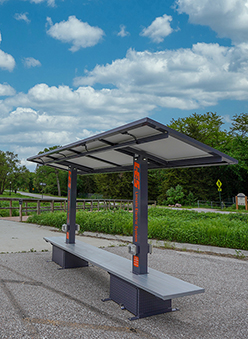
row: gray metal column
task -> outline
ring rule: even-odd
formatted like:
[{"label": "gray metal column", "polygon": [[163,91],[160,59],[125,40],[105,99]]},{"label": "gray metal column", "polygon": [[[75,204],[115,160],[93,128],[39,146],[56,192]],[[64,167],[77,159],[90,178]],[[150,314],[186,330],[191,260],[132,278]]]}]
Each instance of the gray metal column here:
[{"label": "gray metal column", "polygon": [[133,273],[138,274],[146,274],[147,270],[148,262],[147,264],[148,248],[147,236],[148,232],[148,172],[147,159],[140,155],[134,157],[133,168],[133,203],[134,207],[133,212],[133,242],[136,246],[137,255],[133,255],[132,268]]},{"label": "gray metal column", "polygon": [[76,206],[77,186],[77,169],[73,167],[71,167],[68,173],[68,195],[67,200],[68,198],[67,215],[67,228],[66,239],[66,243],[75,243],[76,220]]}]

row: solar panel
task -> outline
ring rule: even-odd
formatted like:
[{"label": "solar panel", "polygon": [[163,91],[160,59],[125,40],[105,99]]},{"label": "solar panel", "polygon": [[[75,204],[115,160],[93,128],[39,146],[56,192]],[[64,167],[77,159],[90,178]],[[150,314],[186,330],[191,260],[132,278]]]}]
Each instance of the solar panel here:
[{"label": "solar panel", "polygon": [[112,172],[131,171],[133,168],[133,157],[140,155],[144,157],[148,160],[148,169],[167,168],[197,167],[219,165],[238,164],[237,160],[215,149],[155,121],[149,118],[144,118],[139,120],[111,130],[67,145],[48,152],[31,157],[27,159],[40,165],[46,165],[65,170],[67,170],[72,166],[76,168],[79,174],[107,173]]}]

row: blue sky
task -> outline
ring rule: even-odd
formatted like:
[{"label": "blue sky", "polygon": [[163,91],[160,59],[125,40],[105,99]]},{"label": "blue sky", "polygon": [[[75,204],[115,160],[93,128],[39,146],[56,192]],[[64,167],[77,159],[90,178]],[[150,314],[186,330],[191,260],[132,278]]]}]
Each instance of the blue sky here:
[{"label": "blue sky", "polygon": [[248,111],[248,0],[178,0],[174,1],[152,0],[0,0],[0,149],[4,151],[9,150],[17,153],[24,164],[33,169],[31,165],[26,162],[26,158],[35,154],[47,147],[66,144],[147,116],[168,125],[172,118],[186,117],[193,113],[217,112],[223,119],[227,129],[233,115]]}]

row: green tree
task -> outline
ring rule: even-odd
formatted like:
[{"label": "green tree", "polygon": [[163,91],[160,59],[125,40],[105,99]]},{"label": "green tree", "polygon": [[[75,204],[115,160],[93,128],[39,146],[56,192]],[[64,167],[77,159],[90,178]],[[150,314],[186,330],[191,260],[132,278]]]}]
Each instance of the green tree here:
[{"label": "green tree", "polygon": [[[186,195],[191,191],[197,199],[204,200],[214,200],[218,199],[218,193],[216,185],[216,182],[219,178],[223,183],[223,195],[230,198],[232,195],[232,190],[229,188],[232,186],[235,175],[230,168],[222,168],[227,166],[220,167],[189,168],[183,169],[173,169],[167,170],[167,175],[162,184],[161,195],[160,199],[165,200],[167,191],[170,187],[174,187],[178,184],[182,186]],[[197,114],[195,113],[186,118],[172,119],[170,127],[195,139],[221,151],[230,155],[230,145],[232,142],[232,135],[225,130],[222,130],[223,120],[217,113],[208,112],[204,114]]]},{"label": "green tree", "polygon": [[230,155],[238,160],[239,164],[231,167],[232,175],[236,180],[235,189],[236,187],[235,196],[239,192],[243,192],[248,195],[248,179],[247,181],[248,173],[248,113],[240,113],[242,114],[237,114],[233,117],[232,121],[232,125],[230,129],[230,134],[232,138],[229,144],[229,149],[228,151]]},{"label": "green tree", "polygon": [[178,120],[172,119],[172,120],[169,126],[170,127],[212,147],[220,149],[224,147],[228,141],[228,135],[227,131],[221,129],[223,122],[221,117],[216,113],[208,112],[204,114],[200,114],[194,113],[188,117],[182,118],[176,119]]},{"label": "green tree", "polygon": [[8,151],[4,152],[0,150],[0,194],[3,194],[4,190],[11,185],[12,188],[15,188],[18,177],[22,172],[26,170],[25,166],[20,167],[19,164],[20,164],[20,160],[18,159],[18,155],[12,152]]},{"label": "green tree", "polygon": [[[44,193],[56,195],[61,196],[61,182],[63,175],[61,170],[47,166],[43,166],[37,165],[36,172],[35,180],[34,181],[34,185],[37,192],[44,192]],[[52,146],[54,147],[45,148],[43,151],[39,152],[39,154],[45,153],[56,149],[60,147],[61,146]]]}]

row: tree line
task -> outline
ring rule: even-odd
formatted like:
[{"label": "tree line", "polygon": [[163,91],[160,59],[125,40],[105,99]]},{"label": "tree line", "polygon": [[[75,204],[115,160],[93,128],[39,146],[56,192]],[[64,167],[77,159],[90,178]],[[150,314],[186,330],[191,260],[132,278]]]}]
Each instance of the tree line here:
[{"label": "tree line", "polygon": [[[235,158],[239,161],[238,165],[197,168],[171,169],[167,169],[149,170],[148,179],[148,194],[150,200],[156,200],[160,203],[165,203],[168,196],[168,190],[181,186],[185,201],[192,202],[197,199],[202,200],[218,200],[218,193],[216,183],[219,178],[222,183],[222,198],[226,201],[231,201],[232,197],[241,192],[248,195],[248,113],[236,114],[232,119],[229,130],[223,129],[223,120],[221,116],[216,113],[210,112],[203,114],[194,113],[186,118],[173,119],[168,126]],[[67,196],[67,172],[56,169],[46,166],[37,166],[34,173],[29,171],[25,166],[21,166],[17,155],[11,152],[6,152],[0,151],[0,194],[3,194],[4,189],[18,189],[33,192],[63,196]],[[91,196],[96,197],[113,198],[132,199],[132,172],[121,173],[101,174],[78,176],[77,189],[79,197],[83,198]],[[44,149],[42,153],[56,148],[60,146],[55,146],[48,149]]]}]

